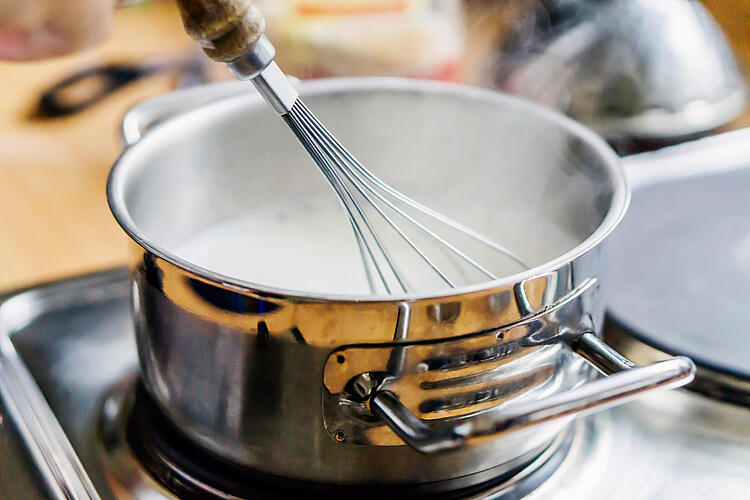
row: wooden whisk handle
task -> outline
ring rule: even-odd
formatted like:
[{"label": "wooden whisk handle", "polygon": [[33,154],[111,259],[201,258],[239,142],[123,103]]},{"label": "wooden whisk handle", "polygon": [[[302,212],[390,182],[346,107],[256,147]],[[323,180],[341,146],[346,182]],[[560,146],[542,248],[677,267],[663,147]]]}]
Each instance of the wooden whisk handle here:
[{"label": "wooden whisk handle", "polygon": [[201,45],[205,53],[214,60],[221,62],[230,62],[249,52],[264,33],[265,29],[265,20],[262,14],[253,4],[251,0],[177,0],[186,32]]}]

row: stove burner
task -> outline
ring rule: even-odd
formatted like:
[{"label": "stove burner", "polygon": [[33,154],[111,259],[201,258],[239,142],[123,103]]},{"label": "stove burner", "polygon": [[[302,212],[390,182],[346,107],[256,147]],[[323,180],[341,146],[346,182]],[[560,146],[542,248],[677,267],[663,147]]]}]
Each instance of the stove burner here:
[{"label": "stove burner", "polygon": [[737,171],[684,179],[641,187],[634,192],[629,213],[612,236],[608,280],[608,326],[604,336],[623,354],[637,363],[647,363],[664,355],[688,355],[698,366],[697,377],[688,388],[720,400],[750,406],[750,341],[747,278],[750,273],[750,196],[750,170],[746,168]]},{"label": "stove burner", "polygon": [[473,487],[446,490],[446,482],[416,485],[378,485],[358,486],[317,484],[274,476],[232,463],[194,444],[185,437],[169,422],[146,392],[142,385],[132,381],[120,385],[103,403],[100,430],[106,457],[117,480],[127,491],[144,490],[185,499],[236,498],[250,498],[285,499],[298,498],[301,491],[308,497],[353,497],[361,499],[379,498],[482,499],[498,500],[519,498],[531,492],[549,478],[565,459],[577,434],[574,425],[562,434],[543,452],[528,464]]}]

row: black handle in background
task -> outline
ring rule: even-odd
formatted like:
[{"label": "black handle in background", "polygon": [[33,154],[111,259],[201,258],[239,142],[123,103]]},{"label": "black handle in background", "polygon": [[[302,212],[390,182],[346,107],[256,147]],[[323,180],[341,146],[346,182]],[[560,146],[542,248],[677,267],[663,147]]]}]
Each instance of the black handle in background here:
[{"label": "black handle in background", "polygon": [[[36,118],[50,118],[66,116],[79,112],[97,103],[113,92],[126,85],[143,77],[157,72],[160,68],[153,66],[126,64],[111,64],[85,70],[66,78],[44,92],[41,96],[33,115]],[[82,87],[79,95],[75,87]],[[84,86],[91,86],[88,90]]]}]

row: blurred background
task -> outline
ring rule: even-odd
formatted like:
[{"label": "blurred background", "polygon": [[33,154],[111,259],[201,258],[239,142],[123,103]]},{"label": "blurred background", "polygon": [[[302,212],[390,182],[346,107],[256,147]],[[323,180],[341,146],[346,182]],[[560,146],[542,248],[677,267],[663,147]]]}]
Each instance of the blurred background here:
[{"label": "blurred background", "polygon": [[[750,59],[750,0],[623,0],[615,1],[595,0],[267,0],[257,2],[268,17],[268,34],[278,50],[279,64],[290,74],[303,78],[354,75],[403,76],[469,83],[523,95],[564,112],[600,131],[623,155],[750,124],[742,68]],[[206,59],[184,32],[176,7],[170,0],[151,0],[121,5],[116,12],[113,33],[103,45],[76,55],[37,62],[0,62],[0,290],[125,263],[126,239],[108,212],[105,196],[105,176],[122,148],[118,123],[129,107],[142,100],[176,88],[230,78],[225,68]]]}]

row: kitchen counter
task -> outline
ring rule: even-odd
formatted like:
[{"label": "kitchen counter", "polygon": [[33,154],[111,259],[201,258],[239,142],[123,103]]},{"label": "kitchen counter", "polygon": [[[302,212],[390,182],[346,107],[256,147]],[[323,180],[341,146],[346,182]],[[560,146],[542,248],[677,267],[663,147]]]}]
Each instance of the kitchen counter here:
[{"label": "kitchen counter", "polygon": [[179,54],[193,47],[192,41],[184,34],[176,8],[171,3],[152,2],[118,11],[115,31],[111,39],[101,47],[76,56],[35,63],[0,63],[0,263],[0,289],[121,264],[127,255],[125,239],[109,212],[106,201],[105,184],[108,171],[120,151],[119,122],[126,110],[138,101],[169,90],[172,84],[170,76],[148,78],[130,85],[91,108],[70,117],[41,121],[27,118],[41,92],[71,73],[107,62],[140,60],[154,55]]},{"label": "kitchen counter", "polygon": [[[126,240],[111,216],[106,203],[105,182],[108,171],[121,148],[118,132],[119,121],[128,108],[142,99],[168,91],[174,82],[169,76],[152,77],[131,85],[92,108],[72,117],[45,121],[32,121],[26,118],[40,92],[71,72],[106,62],[143,60],[155,55],[180,54],[194,46],[183,32],[176,8],[169,2],[148,2],[142,5],[118,10],[114,35],[105,45],[86,53],[45,62],[25,63],[0,63],[0,263],[0,289],[7,289],[31,283],[113,266],[123,263],[126,257]],[[743,0],[706,0],[705,3],[728,34],[739,57],[750,63],[750,2]],[[750,112],[734,123],[733,127],[750,125]]]}]

